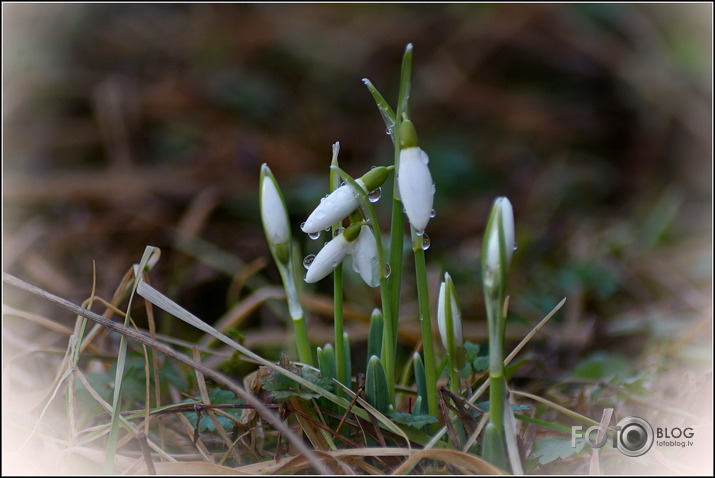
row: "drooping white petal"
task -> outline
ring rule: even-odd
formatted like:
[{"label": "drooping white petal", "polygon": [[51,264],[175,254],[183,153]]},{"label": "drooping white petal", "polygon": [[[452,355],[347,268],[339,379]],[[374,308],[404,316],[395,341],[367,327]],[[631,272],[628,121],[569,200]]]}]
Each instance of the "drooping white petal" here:
[{"label": "drooping white petal", "polygon": [[314,283],[324,278],[338,266],[343,260],[349,249],[351,244],[345,238],[343,234],[336,237],[325,245],[315,257],[308,269],[305,278],[306,283]]},{"label": "drooping white petal", "polygon": [[285,205],[281,197],[270,173],[263,174],[261,189],[261,216],[267,240],[273,245],[284,244],[290,241],[290,228],[288,216]]},{"label": "drooping white petal", "polygon": [[[359,205],[359,195],[349,184],[345,184],[339,187],[326,197],[322,199],[320,203],[301,226],[302,231],[308,234],[319,232],[342,220],[355,210]],[[366,188],[359,178],[356,182],[364,189]]]},{"label": "drooping white petal", "polygon": [[353,268],[355,272],[359,273],[365,283],[371,287],[377,287],[379,284],[379,275],[378,254],[376,240],[370,226],[362,225],[360,231],[358,238],[353,242],[353,246],[351,252],[353,263]]},{"label": "drooping white petal", "polygon": [[410,147],[400,151],[398,178],[399,193],[409,221],[419,235],[423,233],[432,214],[434,191],[433,181],[427,165],[429,161],[427,154],[418,147]]}]

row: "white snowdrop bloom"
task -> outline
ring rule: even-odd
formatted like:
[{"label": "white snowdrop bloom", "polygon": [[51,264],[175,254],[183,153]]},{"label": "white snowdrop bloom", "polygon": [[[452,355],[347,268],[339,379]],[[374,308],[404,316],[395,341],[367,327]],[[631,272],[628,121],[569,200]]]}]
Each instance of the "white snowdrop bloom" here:
[{"label": "white snowdrop bloom", "polygon": [[404,119],[400,126],[400,135],[401,147],[397,177],[399,192],[408,220],[419,236],[423,233],[433,213],[433,202],[435,190],[430,171],[428,167],[429,158],[423,150],[419,148],[415,128],[411,121]]},{"label": "white snowdrop bloom", "polygon": [[352,256],[353,268],[361,277],[366,284],[371,287],[378,287],[380,278],[377,246],[375,237],[371,227],[362,224],[358,237],[354,242],[350,252]]},{"label": "white snowdrop bloom", "polygon": [[[302,231],[308,234],[318,233],[342,220],[360,206],[360,194],[349,184],[344,184],[336,189],[326,197],[322,199],[320,203],[301,226]],[[379,187],[386,179],[388,172],[386,167],[381,166],[373,168],[355,182],[367,193]]]},{"label": "white snowdrop bloom", "polygon": [[448,296],[450,301],[452,322],[452,335],[454,338],[454,347],[461,347],[463,344],[463,331],[460,311],[453,283],[448,273],[445,273],[445,280],[441,283],[438,297],[437,318],[440,336],[445,350],[449,351],[448,341],[449,333],[447,329],[446,317],[447,311],[446,311]]},{"label": "white snowdrop bloom", "polygon": [[314,258],[308,267],[305,279],[306,283],[313,283],[322,279],[332,272],[343,260],[353,247],[353,243],[361,230],[358,225],[347,227],[344,232],[333,239],[324,246]]},{"label": "white snowdrop bloom", "polygon": [[[485,285],[489,287],[493,287],[497,276],[503,271],[505,274],[510,265],[515,247],[515,237],[513,208],[507,197],[500,197],[495,200],[490,217],[485,235],[486,247],[484,250],[483,264]],[[502,256],[500,238],[500,230],[503,237],[504,253],[505,263],[502,268],[501,260]]]},{"label": "white snowdrop bloom", "polygon": [[261,171],[260,200],[261,217],[263,224],[265,234],[268,241],[271,245],[276,245],[288,243],[291,237],[289,220],[285,204],[276,184],[275,179],[267,165],[263,164]]},{"label": "white snowdrop bloom", "polygon": [[432,215],[434,192],[434,187],[430,171],[427,165],[429,161],[427,154],[418,147],[411,147],[400,151],[398,178],[399,193],[409,221],[419,235],[423,233]]}]

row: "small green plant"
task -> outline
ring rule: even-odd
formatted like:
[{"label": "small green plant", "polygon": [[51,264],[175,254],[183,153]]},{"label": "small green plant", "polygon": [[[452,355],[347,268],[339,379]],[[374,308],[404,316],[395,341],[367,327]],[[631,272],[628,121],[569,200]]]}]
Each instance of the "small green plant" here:
[{"label": "small green plant", "polygon": [[[307,268],[305,283],[314,283],[334,274],[334,305],[335,349],[330,344],[318,349],[320,371],[351,389],[350,352],[343,329],[343,261],[350,256],[353,268],[368,286],[381,288],[381,307],[373,312],[369,334],[367,367],[365,371],[365,396],[369,405],[398,423],[436,433],[439,420],[451,420],[455,417],[440,409],[440,393],[436,387],[442,372],[447,376],[452,397],[464,397],[463,379],[483,370],[485,357],[477,357],[478,347],[470,343],[466,352],[462,330],[462,317],[454,283],[449,273],[445,273],[439,292],[436,316],[445,356],[441,360],[434,346],[424,250],[431,245],[426,230],[432,217],[435,188],[429,168],[429,156],[420,146],[416,128],[411,118],[409,105],[413,49],[408,45],[403,58],[400,86],[396,109],[392,108],[368,79],[363,80],[375,100],[394,147],[394,164],[377,166],[355,179],[338,166],[339,143],[334,144],[327,194],[299,227],[314,240],[329,230],[332,237],[318,253],[306,256],[302,264]],[[489,334],[489,421],[484,430],[481,453],[487,460],[503,469],[522,470],[514,444],[509,444],[509,425],[514,419],[506,397],[504,338],[506,318],[506,276],[515,246],[514,221],[511,203],[504,196],[496,199],[487,225],[482,256],[482,270]],[[409,226],[409,236],[415,267],[415,277],[422,337],[422,350],[412,360],[416,394],[412,411],[396,410],[396,371],[397,321],[402,282],[404,230],[405,217]],[[269,245],[282,275],[295,329],[300,361],[310,365],[312,355],[297,297],[296,277],[292,270],[290,227],[279,187],[268,166],[264,164],[261,171],[261,215]],[[394,181],[389,248],[384,247],[374,207],[381,194],[381,187],[391,173]],[[460,427],[459,436],[464,440],[468,431]]]}]

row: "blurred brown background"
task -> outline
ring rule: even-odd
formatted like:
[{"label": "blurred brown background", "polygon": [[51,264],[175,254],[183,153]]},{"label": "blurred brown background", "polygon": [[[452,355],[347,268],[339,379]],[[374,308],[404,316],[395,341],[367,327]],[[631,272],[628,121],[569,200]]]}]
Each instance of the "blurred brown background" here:
[{"label": "blurred brown background", "polygon": [[[354,176],[392,161],[392,146],[373,101],[360,79],[368,77],[392,104],[396,100],[401,58],[407,42],[414,45],[412,113],[437,186],[436,215],[427,230],[433,244],[427,254],[434,294],[444,269],[453,274],[462,303],[468,339],[483,343],[485,330],[479,276],[480,239],[494,196],[507,195],[514,204],[518,246],[510,275],[512,335],[517,339],[564,296],[570,300],[544,334],[547,358],[567,367],[588,350],[607,349],[633,358],[679,334],[708,338],[711,333],[712,55],[712,4],[680,4],[3,4],[3,270],[78,303],[90,294],[95,261],[98,295],[109,298],[125,271],[140,258],[146,244],[161,247],[164,255],[152,274],[153,284],[203,319],[213,321],[250,291],[241,262],[265,283],[280,284],[262,235],[256,194],[260,164],[267,161],[282,186],[303,254],[317,251],[320,245],[299,234],[298,226],[326,191],[331,144],[341,141],[341,166]],[[359,338],[368,312],[380,302],[350,271],[345,295],[353,312],[347,325]],[[315,324],[329,320],[330,280],[305,288],[317,346],[330,339]],[[250,337],[281,322],[264,306],[243,323],[250,343],[270,348],[271,336]],[[403,319],[407,322],[415,309],[409,255],[405,272]],[[23,295],[5,287],[6,303],[26,307]],[[168,320],[162,332],[190,337],[190,333]],[[389,223],[388,202],[378,204],[383,232]],[[35,301],[30,309],[57,316],[56,308]],[[273,335],[274,347],[286,349],[291,342]],[[406,346],[417,339],[405,333]]]}]

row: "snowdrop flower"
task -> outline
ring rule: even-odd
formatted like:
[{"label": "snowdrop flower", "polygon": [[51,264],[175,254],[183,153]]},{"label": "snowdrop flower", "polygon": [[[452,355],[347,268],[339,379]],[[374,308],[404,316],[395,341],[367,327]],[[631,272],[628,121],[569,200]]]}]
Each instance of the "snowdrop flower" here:
[{"label": "snowdrop flower", "polygon": [[[445,272],[445,278],[440,286],[438,298],[437,317],[439,331],[444,348],[451,354],[448,338],[452,336],[454,340],[454,347],[461,347],[463,344],[463,333],[461,315],[453,282],[449,274]],[[448,330],[447,322],[446,318],[447,314],[447,300],[450,300],[450,308],[452,331]]]},{"label": "snowdrop flower", "polygon": [[515,247],[515,238],[513,208],[509,200],[505,197],[499,197],[495,201],[488,221],[483,252],[483,274],[485,287],[492,289],[505,279],[505,275],[510,265]]},{"label": "snowdrop flower", "polygon": [[275,179],[268,165],[264,163],[261,168],[260,179],[260,211],[265,235],[269,245],[277,260],[284,263],[288,260],[288,256],[290,248],[291,233],[287,210],[282,196]]},{"label": "snowdrop flower", "polygon": [[[320,203],[301,226],[302,231],[308,234],[318,233],[323,230],[341,221],[356,209],[360,204],[360,195],[353,188],[350,184],[344,184],[336,189],[326,197],[322,199]],[[365,192],[369,192],[380,186],[386,179],[388,172],[387,167],[376,167],[355,181]]]},{"label": "snowdrop flower", "polygon": [[305,278],[306,283],[313,283],[322,279],[332,272],[343,260],[350,251],[353,243],[360,232],[360,225],[351,225],[341,234],[337,236],[325,245],[313,259],[308,268]]},{"label": "snowdrop flower", "polygon": [[397,178],[400,196],[410,223],[418,235],[422,235],[432,215],[434,192],[434,186],[428,165],[429,159],[427,155],[418,145],[415,128],[410,120],[403,120],[400,127],[400,137],[402,147],[400,153],[398,174]]},{"label": "snowdrop flower", "polygon": [[379,277],[378,254],[376,240],[371,227],[362,224],[358,237],[354,242],[350,252],[352,256],[354,271],[359,273],[365,283],[371,287],[378,287],[380,277]]}]

